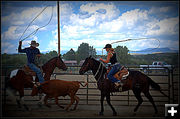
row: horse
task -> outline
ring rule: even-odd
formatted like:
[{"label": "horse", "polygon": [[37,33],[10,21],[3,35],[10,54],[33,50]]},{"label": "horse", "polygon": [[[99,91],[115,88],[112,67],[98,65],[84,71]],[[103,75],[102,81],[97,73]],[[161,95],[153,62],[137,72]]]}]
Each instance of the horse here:
[{"label": "horse", "polygon": [[[25,72],[25,70],[21,69],[16,69],[12,71],[11,71],[10,75],[4,80],[6,80],[6,84],[5,86],[7,90],[6,90],[9,95],[13,98],[17,91],[19,94],[19,99],[16,99],[16,101],[18,105],[19,108],[21,108],[21,101],[26,110],[30,110],[24,102],[24,88],[30,88],[32,89],[34,85],[33,80],[33,76],[29,73]],[[62,60],[60,56],[56,57],[55,57],[46,62],[42,67],[43,73],[45,74],[44,76],[44,80],[46,81],[50,80],[50,78],[55,68],[58,67],[60,69],[67,70],[67,68],[63,61]],[[38,80],[37,75],[35,81],[37,82]]]},{"label": "horse", "polygon": [[90,56],[91,57],[86,58],[79,71],[80,76],[81,75],[90,70],[92,70],[93,75],[94,75],[97,82],[98,89],[101,91],[101,97],[100,101],[101,105],[101,110],[99,113],[99,115],[103,115],[104,110],[103,103],[105,97],[108,104],[111,108],[113,112],[113,116],[116,116],[117,114],[117,113],[111,103],[110,97],[110,93],[115,92],[121,92],[125,91],[132,90],[138,102],[137,106],[134,109],[134,115],[135,115],[140,105],[142,104],[143,100],[141,96],[141,92],[145,93],[144,94],[149,100],[152,104],[154,108],[156,115],[158,112],[158,111],[155,104],[153,99],[150,93],[149,92],[149,86],[150,86],[156,90],[160,91],[164,96],[168,96],[162,92],[160,86],[151,79],[151,78],[139,71],[131,70],[127,70],[129,71],[129,75],[127,76],[124,84],[121,91],[116,87],[115,88],[115,84],[110,81],[110,80],[106,78],[107,73],[106,75],[107,70],[105,66],[101,63],[103,62],[98,61]]}]

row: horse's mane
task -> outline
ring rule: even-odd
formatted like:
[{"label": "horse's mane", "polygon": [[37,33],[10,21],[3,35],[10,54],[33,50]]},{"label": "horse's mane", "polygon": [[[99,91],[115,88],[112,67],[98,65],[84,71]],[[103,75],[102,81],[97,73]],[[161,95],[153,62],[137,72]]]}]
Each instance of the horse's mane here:
[{"label": "horse's mane", "polygon": [[[90,58],[97,63],[101,63],[101,62],[93,58]],[[103,64],[104,69],[106,69],[107,71],[107,69]]]},{"label": "horse's mane", "polygon": [[52,58],[46,62],[43,66],[46,66],[48,64],[50,64],[48,63],[55,59],[59,57],[55,57],[53,58]]}]

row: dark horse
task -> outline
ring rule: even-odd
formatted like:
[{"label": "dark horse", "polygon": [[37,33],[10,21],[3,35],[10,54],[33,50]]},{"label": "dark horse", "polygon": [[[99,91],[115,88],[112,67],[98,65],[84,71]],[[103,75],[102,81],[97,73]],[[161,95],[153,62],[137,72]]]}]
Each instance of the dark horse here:
[{"label": "dark horse", "polygon": [[[14,99],[14,94],[15,96],[16,92],[19,92],[20,99],[16,99],[16,101],[18,105],[18,107],[21,107],[21,101],[26,110],[30,110],[29,109],[24,102],[24,88],[33,88],[34,85],[33,80],[33,76],[29,74],[25,73],[25,71],[21,69],[17,69],[12,71],[9,77],[7,77],[6,82],[7,82],[6,85],[7,91],[11,97],[12,95]],[[55,68],[58,67],[60,69],[67,70],[67,68],[63,61],[62,60],[60,56],[59,56],[51,59],[42,66],[43,73],[45,73],[44,77],[45,81],[51,80],[50,79],[50,78]],[[36,77],[36,81],[38,81],[37,79]]]},{"label": "dark horse", "polygon": [[[96,60],[90,56],[91,57],[86,58],[79,72],[81,75],[88,71],[88,70],[92,70],[93,75],[95,75],[95,78],[97,81],[98,88],[101,92],[101,101],[100,99],[101,105],[101,110],[99,114],[99,115],[103,115],[104,110],[103,103],[105,96],[109,106],[110,106],[113,112],[113,115],[116,116],[117,114],[117,113],[114,108],[111,104],[110,99],[110,93],[113,92],[117,92],[120,90],[114,87],[116,86],[111,81],[107,79],[105,75],[107,71],[106,67],[100,62]],[[149,100],[152,104],[156,114],[158,111],[152,97],[149,92],[149,86],[150,86],[156,90],[160,91],[163,95],[168,96],[161,91],[160,86],[151,79],[151,78],[144,74],[139,71],[130,71],[129,69],[129,74],[127,78],[126,79],[127,82],[123,85],[122,90],[123,91],[132,90],[134,94],[138,101],[138,103],[134,110],[134,114],[138,109],[141,104],[142,104],[143,100],[141,96],[141,92],[145,93],[144,94]]]}]

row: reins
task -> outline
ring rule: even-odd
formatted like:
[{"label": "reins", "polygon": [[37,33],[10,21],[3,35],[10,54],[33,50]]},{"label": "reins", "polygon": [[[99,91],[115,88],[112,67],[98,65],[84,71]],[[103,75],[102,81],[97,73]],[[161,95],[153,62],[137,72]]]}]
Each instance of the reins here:
[{"label": "reins", "polygon": [[101,66],[102,68],[100,75],[97,80],[98,83],[101,76],[102,76],[103,70],[103,64],[100,62],[98,69],[96,72],[97,73],[93,76],[96,77],[99,72],[100,68]]}]

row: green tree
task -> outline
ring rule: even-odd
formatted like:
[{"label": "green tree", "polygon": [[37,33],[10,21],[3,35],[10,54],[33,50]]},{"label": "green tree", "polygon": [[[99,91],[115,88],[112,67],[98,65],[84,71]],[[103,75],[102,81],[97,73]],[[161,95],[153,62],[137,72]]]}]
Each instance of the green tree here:
[{"label": "green tree", "polygon": [[44,64],[52,58],[59,56],[57,55],[59,54],[55,51],[50,51],[49,53],[43,54],[42,55],[39,59],[39,63],[37,64],[42,65]]},{"label": "green tree", "polygon": [[76,59],[78,63],[80,61],[83,60],[89,56],[89,44],[87,43],[81,43],[83,44],[79,44],[81,45],[79,46],[77,51],[76,54]]},{"label": "green tree", "polygon": [[76,58],[76,53],[75,52],[71,47],[70,51],[69,51],[65,54],[63,56],[64,59],[69,60],[75,60]]},{"label": "green tree", "polygon": [[115,49],[116,55],[117,53],[117,58],[118,62],[120,62],[122,64],[128,64],[130,60],[130,54],[128,53],[129,51],[127,47],[126,46],[122,47],[124,46],[117,46]]},{"label": "green tree", "polygon": [[87,43],[81,43],[83,44],[79,44],[81,45],[79,46],[77,51],[76,54],[76,58],[77,62],[78,62],[85,59],[86,58],[91,55],[94,56],[96,56],[96,49],[92,47],[94,46],[89,46],[89,44]]}]

